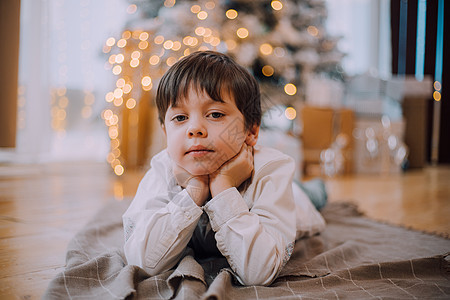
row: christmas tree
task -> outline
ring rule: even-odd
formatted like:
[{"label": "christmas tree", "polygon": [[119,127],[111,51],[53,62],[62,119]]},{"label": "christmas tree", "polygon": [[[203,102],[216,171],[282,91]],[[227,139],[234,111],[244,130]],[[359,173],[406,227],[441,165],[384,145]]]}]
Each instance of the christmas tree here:
[{"label": "christmas tree", "polygon": [[[342,78],[340,63],[343,54],[337,50],[338,39],[328,35],[325,29],[325,22],[327,15],[325,0],[275,0],[271,1],[251,0],[211,0],[195,1],[155,0],[133,0],[128,9],[132,16],[119,39],[112,37],[106,41],[103,52],[109,54],[109,62],[113,73],[118,76],[115,89],[106,95],[106,101],[113,103],[113,108],[104,111],[103,116],[109,128],[112,146],[108,160],[119,175],[123,170],[119,146],[127,148],[124,138],[130,130],[126,124],[145,114],[141,110],[146,110],[154,89],[162,75],[171,66],[182,57],[199,50],[213,50],[225,53],[231,56],[239,63],[248,68],[260,83],[263,97],[270,100],[263,109],[269,109],[271,105],[278,104],[291,105],[305,100],[306,84],[317,75],[324,75],[329,78]],[[136,154],[142,160],[145,154]],[[149,127],[141,124],[141,128]]]}]

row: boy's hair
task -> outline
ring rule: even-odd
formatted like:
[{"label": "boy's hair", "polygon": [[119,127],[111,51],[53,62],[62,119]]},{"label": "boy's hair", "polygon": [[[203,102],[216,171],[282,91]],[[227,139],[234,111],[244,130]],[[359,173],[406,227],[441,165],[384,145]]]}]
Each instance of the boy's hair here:
[{"label": "boy's hair", "polygon": [[222,94],[227,92],[234,97],[235,103],[237,107],[244,117],[245,125],[247,129],[254,125],[260,126],[261,120],[261,112],[260,93],[259,86],[255,78],[243,67],[238,64],[228,56],[224,54],[212,51],[197,51],[183,58],[173,65],[162,77],[157,89],[156,102],[158,110],[160,123],[164,125],[165,114],[170,106],[175,106],[180,99],[186,97],[191,87],[207,93],[209,97],[215,101],[223,102]]}]

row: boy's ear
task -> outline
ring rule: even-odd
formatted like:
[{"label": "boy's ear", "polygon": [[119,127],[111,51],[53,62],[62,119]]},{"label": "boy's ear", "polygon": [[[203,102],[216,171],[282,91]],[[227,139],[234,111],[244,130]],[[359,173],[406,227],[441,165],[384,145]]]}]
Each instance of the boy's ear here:
[{"label": "boy's ear", "polygon": [[259,131],[260,127],[258,125],[254,125],[248,130],[247,135],[245,141],[245,143],[249,146],[255,146],[257,142]]},{"label": "boy's ear", "polygon": [[161,123],[161,127],[165,135],[166,135],[166,131],[165,127],[163,123]]}]

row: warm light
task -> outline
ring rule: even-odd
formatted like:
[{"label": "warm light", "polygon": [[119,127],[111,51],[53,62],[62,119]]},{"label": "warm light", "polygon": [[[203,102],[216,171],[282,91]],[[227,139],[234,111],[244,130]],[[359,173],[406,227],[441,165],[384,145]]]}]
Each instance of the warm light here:
[{"label": "warm light", "polygon": [[106,102],[112,102],[114,99],[114,93],[112,92],[110,92],[106,94],[105,97]]},{"label": "warm light", "polygon": [[130,93],[132,89],[132,85],[127,83],[127,84],[124,85],[123,90],[124,94],[126,94]]},{"label": "warm light", "polygon": [[441,93],[438,91],[436,91],[433,93],[433,97],[435,101],[440,101],[441,99]]},{"label": "warm light", "polygon": [[58,96],[62,96],[66,94],[67,89],[65,87],[61,87],[57,89],[57,94]]},{"label": "warm light", "polygon": [[435,81],[433,85],[435,90],[438,91],[442,90],[441,89],[441,83],[439,81]]},{"label": "warm light", "polygon": [[110,121],[110,125],[114,125],[118,124],[119,118],[117,115],[113,114],[109,120]]},{"label": "warm light", "polygon": [[205,43],[212,43],[212,42],[214,39],[214,37],[210,36],[206,36],[208,37],[204,37],[203,39]]},{"label": "warm light", "polygon": [[122,38],[125,39],[129,39],[131,36],[131,32],[127,30],[126,32],[125,30],[122,34]]},{"label": "warm light", "polygon": [[230,9],[226,11],[226,17],[230,19],[234,19],[238,16],[238,12],[237,11],[233,9]]},{"label": "warm light", "polygon": [[108,60],[108,61],[110,64],[114,64],[116,60],[116,56],[117,55],[114,54],[110,55],[109,59]]},{"label": "warm light", "polygon": [[106,120],[108,120],[114,115],[113,112],[109,109],[105,110],[103,113],[103,118]]},{"label": "warm light", "polygon": [[192,41],[190,45],[191,46],[193,47],[197,45],[199,41],[198,40],[195,36],[194,38],[193,36]]},{"label": "warm light", "polygon": [[115,43],[115,39],[112,37],[111,37],[107,39],[106,44],[107,46],[112,47]]},{"label": "warm light", "polygon": [[124,172],[124,169],[122,165],[116,165],[114,169],[114,171],[117,176],[121,176]]},{"label": "warm light", "polygon": [[150,57],[149,62],[152,65],[156,65],[158,64],[160,60],[159,56],[155,55],[154,55]]},{"label": "warm light", "polygon": [[111,47],[106,45],[102,48],[103,53],[109,53],[111,51]]},{"label": "warm light", "polygon": [[112,73],[115,75],[117,75],[121,73],[122,71],[122,67],[119,65],[117,65],[113,68]]},{"label": "warm light", "polygon": [[274,68],[272,66],[266,65],[262,68],[262,70],[263,75],[264,75],[268,77],[272,76],[274,73]]},{"label": "warm light", "polygon": [[169,8],[174,6],[176,1],[174,0],[165,0],[164,5],[164,6]]},{"label": "warm light", "polygon": [[149,36],[148,32],[142,32],[141,34],[140,32],[139,39],[142,41],[144,41],[148,39],[149,37]]},{"label": "warm light", "polygon": [[116,82],[116,86],[119,88],[123,88],[125,85],[125,79],[121,78],[119,78]]},{"label": "warm light", "polygon": [[149,44],[148,43],[147,41],[140,41],[138,45],[139,49],[143,50],[147,48]]},{"label": "warm light", "polygon": [[154,39],[154,43],[157,44],[162,44],[164,41],[164,37],[160,35],[158,37],[157,35]]},{"label": "warm light", "polygon": [[122,63],[124,60],[124,56],[123,54],[119,54],[115,56],[115,62],[118,63]]},{"label": "warm light", "polygon": [[[115,157],[111,163],[111,165],[113,168],[118,165],[121,165],[121,162],[117,159]],[[115,154],[113,153],[112,153],[113,155]]]},{"label": "warm light", "polygon": [[59,106],[62,108],[66,108],[68,106],[69,100],[68,98],[64,96],[63,98],[62,96],[59,100]]},{"label": "warm light", "polygon": [[277,10],[277,11],[282,9],[283,7],[283,3],[282,5],[281,1],[277,0],[273,0],[271,3],[272,8],[275,10]]},{"label": "warm light", "polygon": [[201,11],[201,7],[198,5],[193,5],[191,8],[191,12],[196,14]]},{"label": "warm light", "polygon": [[166,62],[167,65],[170,66],[171,66],[176,63],[177,59],[174,57],[169,57]]},{"label": "warm light", "polygon": [[120,141],[116,139],[112,139],[114,140],[111,140],[111,148],[114,149],[119,147],[120,145]]},{"label": "warm light", "polygon": [[134,51],[133,51],[131,55],[131,58],[134,59],[139,59],[141,55],[140,51],[136,51],[138,50]]},{"label": "warm light", "polygon": [[136,100],[132,98],[129,98],[126,103],[126,107],[129,109],[133,109],[136,105]]},{"label": "warm light", "polygon": [[205,11],[201,11],[197,14],[197,18],[201,20],[205,20],[208,16],[208,13]]},{"label": "warm light", "polygon": [[198,51],[205,51],[210,50],[210,48],[206,46],[202,45],[204,46],[200,46],[198,49]]},{"label": "warm light", "polygon": [[150,76],[144,76],[141,81],[141,84],[144,86],[148,86],[150,85],[152,81]]},{"label": "warm light", "polygon": [[186,49],[185,50],[183,54],[185,55],[183,56],[187,56],[191,53],[189,48],[188,48]]},{"label": "warm light", "polygon": [[114,91],[113,96],[114,94],[114,98],[119,98],[123,96],[123,90],[119,88],[116,88]]},{"label": "warm light", "polygon": [[194,39],[190,36],[187,36],[183,38],[183,44],[187,45],[187,46],[191,44],[192,43],[192,39]]},{"label": "warm light", "polygon": [[212,43],[211,41],[211,45],[215,47],[219,45],[220,43],[220,39],[216,37],[214,37]]},{"label": "warm light", "polygon": [[123,103],[123,98],[121,97],[119,98],[117,98],[113,100],[113,104],[118,107],[122,105]]},{"label": "warm light", "polygon": [[59,109],[61,110],[58,110],[56,115],[57,119],[62,120],[64,120],[66,117],[66,111],[63,109]]},{"label": "warm light", "polygon": [[239,28],[236,33],[237,33],[237,36],[242,39],[246,38],[247,36],[248,38],[249,33],[247,29],[245,28]]},{"label": "warm light", "polygon": [[212,30],[209,28],[205,28],[205,31],[203,35],[205,37],[210,37],[212,34]]},{"label": "warm light", "polygon": [[297,90],[296,86],[294,84],[290,83],[289,83],[285,85],[284,90],[286,94],[291,95],[291,96],[296,94]]},{"label": "warm light", "polygon": [[153,88],[153,84],[151,83],[150,85],[146,86],[142,86],[142,89],[145,91],[149,91]]},{"label": "warm light", "polygon": [[134,4],[132,4],[127,7],[127,12],[128,14],[132,14],[136,12],[137,10],[137,6]]},{"label": "warm light", "polygon": [[264,55],[270,55],[273,51],[273,49],[271,45],[267,43],[265,43],[260,46],[260,52]]},{"label": "warm light", "polygon": [[173,43],[172,50],[176,51],[180,50],[181,46],[181,43],[178,41],[174,41]]},{"label": "warm light", "polygon": [[117,42],[117,46],[120,48],[122,48],[126,46],[127,42],[125,39],[121,39]]},{"label": "warm light", "polygon": [[197,27],[195,30],[195,34],[199,35],[197,36],[202,36],[205,32],[205,28],[203,27]]},{"label": "warm light", "polygon": [[136,68],[139,64],[139,60],[135,59],[134,59],[130,61],[130,66],[134,68]]},{"label": "warm light", "polygon": [[287,119],[292,120],[294,120],[296,118],[296,114],[297,114],[295,109],[292,107],[287,107],[285,111],[285,115]]},{"label": "warm light", "polygon": [[112,150],[111,153],[115,158],[119,157],[121,154],[121,153],[120,149],[116,148]]},{"label": "warm light", "polygon": [[169,40],[168,40],[164,42],[163,47],[168,50],[172,48],[173,46],[173,41]]},{"label": "warm light", "polygon": [[112,153],[108,153],[107,157],[106,159],[108,163],[112,163],[112,162],[115,158],[113,154]]},{"label": "warm light", "polygon": [[316,36],[314,37],[318,36],[319,32],[320,31],[316,28],[318,27],[312,26],[308,26],[307,31],[311,36]]}]

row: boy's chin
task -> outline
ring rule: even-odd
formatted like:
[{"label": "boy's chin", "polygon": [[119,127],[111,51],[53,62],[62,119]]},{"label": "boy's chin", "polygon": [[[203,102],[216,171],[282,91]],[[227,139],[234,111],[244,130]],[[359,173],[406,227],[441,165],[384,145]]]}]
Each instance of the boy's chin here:
[{"label": "boy's chin", "polygon": [[213,168],[195,167],[187,167],[189,168],[185,168],[191,175],[196,176],[202,176],[209,175],[216,171],[217,169],[218,168]]}]

